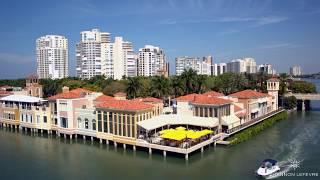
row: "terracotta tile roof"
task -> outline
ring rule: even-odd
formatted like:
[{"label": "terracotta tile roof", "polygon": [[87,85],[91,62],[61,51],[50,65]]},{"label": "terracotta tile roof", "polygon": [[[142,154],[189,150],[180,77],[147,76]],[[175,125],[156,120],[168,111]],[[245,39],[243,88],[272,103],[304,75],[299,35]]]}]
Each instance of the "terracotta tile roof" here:
[{"label": "terracotta tile roof", "polygon": [[224,96],[224,94],[214,91],[208,91],[210,92],[203,93],[203,95],[207,95],[209,97],[213,97]]},{"label": "terracotta tile roof", "polygon": [[255,99],[260,98],[267,97],[271,96],[268,94],[259,92],[252,90],[245,90],[243,91],[237,92],[229,95],[230,97],[234,97],[242,99]]},{"label": "terracotta tile roof", "polygon": [[193,101],[192,100],[193,104],[204,104],[217,105],[221,105],[228,104],[232,103],[232,101],[216,97],[208,97],[204,95],[196,95]]},{"label": "terracotta tile roof", "polygon": [[137,111],[141,110],[152,109],[153,107],[152,105],[141,102],[129,100],[109,100],[111,101],[106,101],[96,105],[97,108],[116,109],[114,110],[134,111]]},{"label": "terracotta tile roof", "polygon": [[277,78],[273,77],[267,80],[269,82],[279,82],[281,81]]},{"label": "terracotta tile roof", "polygon": [[195,96],[199,95],[194,93],[192,94],[190,94],[182,96],[176,98],[177,101],[193,101],[195,98]]},{"label": "terracotta tile roof", "polygon": [[244,109],[236,105],[234,105],[234,112],[242,111]]},{"label": "terracotta tile roof", "polygon": [[145,102],[158,103],[162,103],[163,101],[164,100],[152,97],[147,97],[145,98],[137,98],[132,100],[134,101]]},{"label": "terracotta tile roof", "polygon": [[110,96],[104,95],[102,95],[98,97],[93,101],[97,101],[101,102],[105,101],[114,100],[114,98]]},{"label": "terracotta tile roof", "polygon": [[79,88],[73,90],[66,92],[65,92],[49,97],[48,100],[65,99],[75,99],[85,97],[85,95],[91,92],[91,91],[85,89]]}]

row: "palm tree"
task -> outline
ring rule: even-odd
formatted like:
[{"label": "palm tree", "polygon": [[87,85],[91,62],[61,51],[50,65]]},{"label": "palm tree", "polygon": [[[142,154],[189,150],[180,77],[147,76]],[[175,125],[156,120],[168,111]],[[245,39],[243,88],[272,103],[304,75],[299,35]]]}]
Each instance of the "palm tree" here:
[{"label": "palm tree", "polygon": [[192,69],[187,69],[189,70],[184,70],[184,71],[180,76],[180,77],[183,81],[185,86],[185,93],[188,94],[195,92],[195,89],[197,77],[197,73],[196,71]]},{"label": "palm tree", "polygon": [[164,97],[169,95],[169,89],[170,85],[169,83],[169,79],[168,79],[163,76],[156,76],[152,78],[151,83],[151,94],[156,97],[161,98],[163,99]]},{"label": "palm tree", "polygon": [[184,91],[184,86],[183,82],[180,77],[176,76],[171,76],[170,79],[170,84],[171,92],[174,96],[175,97],[182,95]]},{"label": "palm tree", "polygon": [[205,90],[206,86],[205,88],[206,83],[205,85],[207,78],[207,76],[205,75],[199,75],[197,76],[196,77],[196,91],[197,93],[201,93],[205,92],[206,88]]},{"label": "palm tree", "polygon": [[141,87],[141,83],[140,82],[139,77],[128,77],[127,79],[128,81],[126,91],[128,97],[131,98],[136,98],[137,95]]}]

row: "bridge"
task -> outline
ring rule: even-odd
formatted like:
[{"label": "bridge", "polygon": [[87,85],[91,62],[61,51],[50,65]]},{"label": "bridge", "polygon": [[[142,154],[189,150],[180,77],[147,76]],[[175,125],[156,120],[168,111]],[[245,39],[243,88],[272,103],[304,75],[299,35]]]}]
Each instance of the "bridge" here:
[{"label": "bridge", "polygon": [[288,93],[283,96],[288,97],[292,96],[296,97],[297,100],[301,101],[301,109],[304,110],[305,110],[305,105],[306,103],[310,103],[310,101],[315,101],[320,100],[320,93]]}]

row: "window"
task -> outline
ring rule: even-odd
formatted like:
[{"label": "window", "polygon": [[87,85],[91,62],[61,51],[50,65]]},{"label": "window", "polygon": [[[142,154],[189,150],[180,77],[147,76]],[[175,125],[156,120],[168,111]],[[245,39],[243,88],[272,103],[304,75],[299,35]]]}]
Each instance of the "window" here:
[{"label": "window", "polygon": [[47,123],[47,116],[44,116],[43,118],[43,122],[46,123]]},{"label": "window", "polygon": [[108,116],[107,112],[104,112],[104,118],[103,122],[104,132],[108,133],[106,132],[108,132],[108,126],[107,128],[108,123],[107,119],[108,121]]},{"label": "window", "polygon": [[66,128],[68,128],[68,123],[67,118],[61,117],[60,119],[61,123],[61,127]]},{"label": "window", "polygon": [[77,120],[78,120],[78,128],[80,128],[81,122],[81,118],[79,116]]},{"label": "window", "polygon": [[101,132],[102,132],[102,120],[101,117],[102,119],[101,115],[101,111],[98,111],[98,131]]},{"label": "window", "polygon": [[87,118],[85,118],[85,129],[88,129],[89,127],[89,122]]},{"label": "window", "polygon": [[41,123],[38,121],[40,121],[40,117],[41,116],[37,115],[37,123]]},{"label": "window", "polygon": [[96,120],[94,118],[92,121],[92,130],[96,130]]}]

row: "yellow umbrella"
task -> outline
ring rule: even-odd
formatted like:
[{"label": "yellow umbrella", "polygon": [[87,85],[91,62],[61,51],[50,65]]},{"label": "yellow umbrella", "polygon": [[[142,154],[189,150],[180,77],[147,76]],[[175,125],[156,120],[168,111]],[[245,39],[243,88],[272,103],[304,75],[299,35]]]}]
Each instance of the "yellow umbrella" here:
[{"label": "yellow umbrella", "polygon": [[158,133],[163,134],[174,131],[174,129],[165,129],[161,131]]}]

